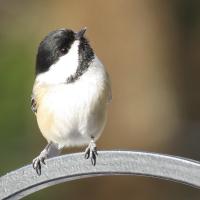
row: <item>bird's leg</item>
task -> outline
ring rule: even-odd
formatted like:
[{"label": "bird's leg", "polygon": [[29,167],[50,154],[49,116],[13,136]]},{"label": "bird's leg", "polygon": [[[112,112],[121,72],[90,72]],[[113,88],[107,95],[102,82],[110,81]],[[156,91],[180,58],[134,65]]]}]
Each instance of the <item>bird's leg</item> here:
[{"label": "bird's leg", "polygon": [[92,165],[94,165],[95,167],[96,161],[96,156],[98,155],[97,150],[97,148],[93,137],[91,137],[91,140],[88,146],[85,151],[85,157],[86,159],[90,158],[92,163]]},{"label": "bird's leg", "polygon": [[46,164],[45,161],[45,159],[53,157],[59,155],[62,149],[59,148],[58,145],[52,142],[49,142],[42,152],[34,159],[33,160],[32,165],[33,163],[33,168],[35,169],[38,175],[41,175],[41,164]]}]

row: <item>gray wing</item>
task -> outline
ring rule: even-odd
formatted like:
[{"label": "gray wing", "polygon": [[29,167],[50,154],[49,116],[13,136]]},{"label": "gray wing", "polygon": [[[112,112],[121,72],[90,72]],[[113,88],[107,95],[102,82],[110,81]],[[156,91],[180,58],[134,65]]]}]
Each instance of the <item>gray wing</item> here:
[{"label": "gray wing", "polygon": [[31,110],[35,113],[37,113],[37,104],[33,94],[31,96]]},{"label": "gray wing", "polygon": [[106,73],[107,79],[108,83],[107,81],[108,91],[108,102],[109,104],[112,100],[112,95],[111,82],[110,78],[108,73]]}]

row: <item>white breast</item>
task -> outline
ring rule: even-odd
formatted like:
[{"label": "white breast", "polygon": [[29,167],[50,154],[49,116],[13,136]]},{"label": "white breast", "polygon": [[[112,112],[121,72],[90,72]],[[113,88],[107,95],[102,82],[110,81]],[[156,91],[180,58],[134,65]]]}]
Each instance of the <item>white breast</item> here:
[{"label": "white breast", "polygon": [[[39,105],[37,114],[37,118],[40,129],[42,133],[47,140],[52,141],[57,143],[61,146],[73,146],[78,145],[87,144],[91,138],[91,136],[98,138],[104,127],[106,119],[106,111],[107,103],[109,92],[109,85],[106,72],[103,66],[96,56],[91,65],[85,73],[78,80],[73,83],[69,84],[56,84],[49,87],[42,99]],[[46,112],[46,118],[44,117]],[[50,121],[48,117],[51,119]]]}]

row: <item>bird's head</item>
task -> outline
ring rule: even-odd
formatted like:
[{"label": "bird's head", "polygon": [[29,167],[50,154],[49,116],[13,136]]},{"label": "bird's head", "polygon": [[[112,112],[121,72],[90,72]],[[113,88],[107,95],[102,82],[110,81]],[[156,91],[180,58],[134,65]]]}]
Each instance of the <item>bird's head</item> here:
[{"label": "bird's head", "polygon": [[48,84],[55,84],[65,82],[72,82],[81,75],[82,75],[81,70],[86,70],[88,67],[90,62],[93,60],[94,56],[93,50],[90,46],[88,40],[84,36],[86,28],[84,28],[79,31],[75,32],[69,29],[60,29],[50,32],[42,41],[39,46],[36,61],[36,75],[40,80],[40,81],[44,82]]}]

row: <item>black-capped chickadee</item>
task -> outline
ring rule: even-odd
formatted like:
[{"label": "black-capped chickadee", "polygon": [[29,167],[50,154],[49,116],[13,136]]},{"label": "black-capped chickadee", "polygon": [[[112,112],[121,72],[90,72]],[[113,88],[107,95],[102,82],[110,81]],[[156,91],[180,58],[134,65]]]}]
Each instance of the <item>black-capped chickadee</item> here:
[{"label": "black-capped chickadee", "polygon": [[49,33],[39,45],[36,61],[36,75],[32,93],[32,97],[31,101],[32,109],[36,116],[39,128],[42,134],[46,139],[48,143],[42,152],[33,161],[33,167],[39,176],[41,173],[41,163],[45,164],[45,159],[58,155],[64,147],[84,145],[88,145],[85,151],[85,159],[90,158],[94,166],[96,162],[97,151],[95,142],[101,134],[105,125],[106,121],[107,104],[111,99],[111,90],[109,77],[104,66],[96,56],[88,41],[84,36],[86,28],[82,28],[79,32],[75,32],[69,29],[60,29]]}]

